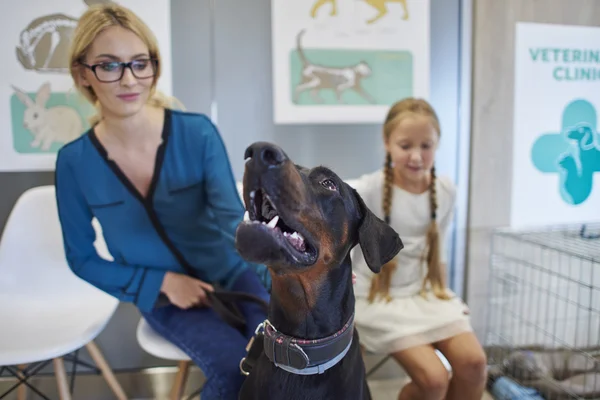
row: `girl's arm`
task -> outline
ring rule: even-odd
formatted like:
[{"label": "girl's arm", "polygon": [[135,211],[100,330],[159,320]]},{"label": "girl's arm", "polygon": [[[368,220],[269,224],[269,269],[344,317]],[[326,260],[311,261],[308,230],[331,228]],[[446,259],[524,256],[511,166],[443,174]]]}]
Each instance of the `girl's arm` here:
[{"label": "girl's arm", "polygon": [[444,193],[448,198],[449,205],[448,206],[448,212],[440,219],[438,227],[440,238],[440,270],[443,281],[443,287],[447,287],[447,271],[448,249],[447,244],[449,227],[453,221],[455,210],[456,189],[453,183],[448,179],[444,177],[443,185],[445,190]]}]

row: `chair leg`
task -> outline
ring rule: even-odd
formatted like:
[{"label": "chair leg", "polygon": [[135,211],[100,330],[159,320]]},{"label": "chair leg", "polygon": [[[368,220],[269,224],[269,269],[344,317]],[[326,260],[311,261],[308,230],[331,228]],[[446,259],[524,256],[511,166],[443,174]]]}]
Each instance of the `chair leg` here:
[{"label": "chair leg", "polygon": [[56,378],[59,395],[60,400],[71,400],[71,396],[68,383],[67,376],[64,364],[62,357],[53,359],[54,370]]},{"label": "chair leg", "polygon": [[101,372],[108,385],[113,392],[119,400],[127,400],[127,396],[113,373],[112,370],[95,343],[92,341],[86,344],[86,348],[90,355]]},{"label": "chair leg", "polygon": [[[26,400],[27,396],[27,388],[25,384],[21,384],[17,390],[17,399],[20,400]],[[23,373],[21,371],[25,369],[28,366],[24,365],[18,365],[17,368],[19,372],[18,373],[19,378],[23,379],[24,377]]]},{"label": "chair leg", "polygon": [[188,376],[189,369],[191,362],[188,360],[182,360],[178,362],[178,371],[175,378],[171,391],[170,400],[180,400],[183,394],[187,380]]}]

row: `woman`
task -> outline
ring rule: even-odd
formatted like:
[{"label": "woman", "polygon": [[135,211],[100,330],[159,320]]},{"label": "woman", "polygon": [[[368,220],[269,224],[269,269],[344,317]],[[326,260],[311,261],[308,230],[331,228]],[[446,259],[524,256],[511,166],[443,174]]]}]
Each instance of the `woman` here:
[{"label": "woman", "polygon": [[[99,110],[91,129],[58,151],[56,166],[56,196],[67,259],[72,271],[86,281],[121,300],[135,304],[152,327],[187,353],[208,377],[202,395],[203,399],[236,399],[243,379],[238,363],[245,354],[245,348],[257,325],[267,317],[257,304],[240,304],[248,325],[243,333],[224,323],[210,307],[207,295],[217,284],[227,289],[252,293],[267,301],[270,278],[264,266],[250,265],[240,258],[234,247],[235,230],[244,213],[232,174],[225,147],[217,130],[206,116],[171,109],[168,100],[155,90],[161,69],[161,60],[156,40],[147,26],[129,10],[116,4],[92,6],[82,16],[74,33],[70,57],[70,72],[76,86]],[[114,261],[101,260],[94,247],[95,234],[91,223],[93,216],[100,222],[106,243]],[[158,304],[157,300],[164,296],[169,302],[165,305]]]},{"label": "woman", "polygon": [[[353,267],[358,279],[355,286],[356,302],[356,323],[362,345],[371,352],[390,354],[401,364],[413,381],[400,390],[399,399],[442,400],[481,400],[486,380],[486,357],[471,328],[467,306],[446,287],[444,242],[455,204],[455,188],[450,179],[436,176],[434,163],[440,137],[440,123],[432,107],[425,100],[409,98],[394,104],[389,111],[383,127],[383,140],[386,151],[385,168],[359,178],[354,184],[369,208],[398,232],[405,246],[396,259],[385,265],[378,274],[373,274],[366,265],[360,247],[353,254]],[[452,379],[436,354],[436,349],[442,353],[452,366]]]}]

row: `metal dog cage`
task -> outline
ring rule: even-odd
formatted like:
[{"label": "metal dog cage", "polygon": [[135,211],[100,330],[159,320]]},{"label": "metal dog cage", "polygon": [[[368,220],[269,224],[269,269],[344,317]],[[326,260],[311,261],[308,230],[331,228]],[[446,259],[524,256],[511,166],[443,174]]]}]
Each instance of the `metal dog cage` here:
[{"label": "metal dog cage", "polygon": [[557,400],[562,399],[600,399],[600,222],[582,225],[557,226],[526,230],[502,229],[492,233],[487,318],[483,342],[488,358],[488,389],[496,398]]}]

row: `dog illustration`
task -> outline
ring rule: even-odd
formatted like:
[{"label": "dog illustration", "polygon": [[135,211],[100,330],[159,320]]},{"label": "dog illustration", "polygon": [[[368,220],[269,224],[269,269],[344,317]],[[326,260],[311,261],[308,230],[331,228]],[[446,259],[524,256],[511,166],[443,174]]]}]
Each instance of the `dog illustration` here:
[{"label": "dog illustration", "polygon": [[372,69],[366,62],[362,61],[353,65],[342,67],[331,67],[313,63],[308,60],[303,51],[301,44],[301,38],[306,30],[301,30],[297,36],[297,51],[302,63],[301,80],[299,84],[295,87],[293,98],[294,103],[298,103],[299,96],[305,91],[309,91],[314,101],[321,104],[323,100],[319,95],[319,91],[327,89],[334,90],[338,103],[343,103],[342,96],[346,90],[352,89],[370,103],[375,103],[374,99],[370,94],[365,91],[361,85],[363,79],[372,75]]},{"label": "dog illustration", "polygon": [[46,104],[50,97],[51,93],[50,83],[45,83],[38,90],[35,97],[35,101],[30,98],[25,92],[18,88],[12,86],[18,99],[27,107],[24,113],[23,120],[23,126],[33,133],[34,138],[30,145],[33,148],[39,148],[44,151],[48,151],[53,143],[58,142],[63,144],[75,139],[83,133],[83,124],[81,118],[78,113],[74,108],[62,105],[47,108]]},{"label": "dog illustration", "polygon": [[[367,21],[368,24],[372,24],[384,16],[388,13],[387,3],[400,3],[403,8],[404,14],[402,20],[409,20],[409,15],[407,3],[407,0],[363,0],[368,4],[376,9],[378,13],[375,17]],[[316,0],[311,9],[310,14],[312,18],[316,18],[319,9],[327,4],[331,4],[330,16],[334,16],[337,15],[337,0]]]},{"label": "dog illustration", "polygon": [[[22,30],[19,36],[19,43],[16,47],[16,52],[17,58],[21,65],[27,70],[42,72],[68,73],[68,52],[73,32],[77,23],[78,19],[61,13],[56,13],[34,19],[26,28]],[[111,0],[85,0],[86,5],[91,6],[95,4],[106,3],[111,3]]]}]

